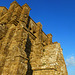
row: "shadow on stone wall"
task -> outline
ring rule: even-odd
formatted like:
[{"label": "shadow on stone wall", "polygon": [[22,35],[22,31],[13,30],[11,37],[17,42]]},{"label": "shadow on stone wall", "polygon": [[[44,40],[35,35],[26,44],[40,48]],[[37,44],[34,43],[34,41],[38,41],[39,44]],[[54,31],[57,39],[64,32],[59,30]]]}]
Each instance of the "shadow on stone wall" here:
[{"label": "shadow on stone wall", "polygon": [[27,66],[27,70],[26,75],[32,75],[33,73],[33,72],[30,62],[30,58],[29,58],[31,51],[31,42],[29,38],[29,35],[27,39],[26,46],[24,47],[26,47],[25,51],[27,55],[28,61]]},{"label": "shadow on stone wall", "polygon": [[28,28],[29,26],[30,21],[30,17],[28,17],[28,19],[26,27]]}]

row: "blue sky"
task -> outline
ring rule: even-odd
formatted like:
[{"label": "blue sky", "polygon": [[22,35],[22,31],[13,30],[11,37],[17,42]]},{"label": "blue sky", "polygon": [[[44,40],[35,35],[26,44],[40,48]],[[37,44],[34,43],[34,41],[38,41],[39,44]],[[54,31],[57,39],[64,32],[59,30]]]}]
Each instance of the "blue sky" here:
[{"label": "blue sky", "polygon": [[[67,66],[67,68],[69,75],[75,75],[75,0],[16,0],[21,6],[26,3],[30,6],[32,10],[30,11],[30,15],[31,17],[36,23],[40,21],[43,26],[43,31],[47,34],[51,33],[53,36],[53,42],[57,41],[58,42],[60,43],[62,48],[63,48],[63,53]],[[11,2],[15,1],[13,0],[0,0],[0,6],[7,6],[5,7],[9,8]]]}]

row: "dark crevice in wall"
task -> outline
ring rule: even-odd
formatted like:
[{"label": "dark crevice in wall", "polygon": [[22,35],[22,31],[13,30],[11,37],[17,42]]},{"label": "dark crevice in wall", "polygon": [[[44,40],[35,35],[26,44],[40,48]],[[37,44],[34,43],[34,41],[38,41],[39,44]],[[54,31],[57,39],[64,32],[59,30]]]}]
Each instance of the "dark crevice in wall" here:
[{"label": "dark crevice in wall", "polygon": [[1,38],[0,38],[1,41],[3,39]]},{"label": "dark crevice in wall", "polygon": [[29,26],[30,21],[30,17],[28,17],[28,19],[26,27],[28,28]]},{"label": "dark crevice in wall", "polygon": [[27,70],[26,75],[32,75],[33,73],[33,72],[30,62],[30,58],[29,58],[31,51],[31,45],[32,45],[30,40],[29,37],[29,35],[27,39],[26,46],[24,47],[26,47],[25,51],[27,55],[28,61],[27,66]]}]

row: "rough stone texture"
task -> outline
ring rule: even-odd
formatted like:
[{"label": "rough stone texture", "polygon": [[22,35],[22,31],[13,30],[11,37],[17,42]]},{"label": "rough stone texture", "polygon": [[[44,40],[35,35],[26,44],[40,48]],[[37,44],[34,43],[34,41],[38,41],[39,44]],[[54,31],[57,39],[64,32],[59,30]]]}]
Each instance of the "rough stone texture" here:
[{"label": "rough stone texture", "polygon": [[8,9],[4,7],[0,7],[0,75],[68,75],[64,59],[62,52],[62,47],[61,49],[60,43],[56,42],[53,43],[52,40],[52,34],[50,34],[46,35],[42,30],[42,24],[40,22],[36,23],[35,23],[29,15],[29,13],[31,9],[27,4],[25,4],[22,6],[21,6],[15,1],[13,2],[12,2],[9,9]]}]

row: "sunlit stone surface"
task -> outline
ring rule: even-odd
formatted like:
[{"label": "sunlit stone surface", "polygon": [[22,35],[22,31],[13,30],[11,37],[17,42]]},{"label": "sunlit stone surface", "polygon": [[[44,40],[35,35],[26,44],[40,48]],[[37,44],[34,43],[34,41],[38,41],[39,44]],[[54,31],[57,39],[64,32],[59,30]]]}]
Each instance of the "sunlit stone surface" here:
[{"label": "sunlit stone surface", "polygon": [[29,15],[29,13],[31,9],[27,4],[25,4],[22,6],[21,6],[15,1],[11,3],[9,9],[8,9],[4,7],[0,7],[0,75],[68,75],[64,59],[61,46],[60,47],[60,43],[56,42],[53,43],[52,40],[52,34],[50,34],[46,35],[42,30],[42,24],[40,23],[41,22],[35,23]]}]

